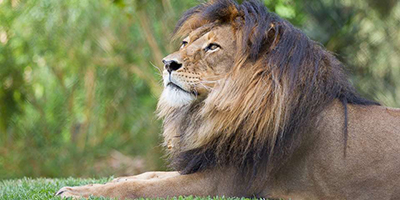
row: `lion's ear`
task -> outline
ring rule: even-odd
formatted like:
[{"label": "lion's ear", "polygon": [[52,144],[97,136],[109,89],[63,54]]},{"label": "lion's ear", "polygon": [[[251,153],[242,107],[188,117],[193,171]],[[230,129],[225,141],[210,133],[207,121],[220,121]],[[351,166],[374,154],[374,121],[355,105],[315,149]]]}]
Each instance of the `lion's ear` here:
[{"label": "lion's ear", "polygon": [[240,10],[238,4],[233,1],[227,0],[212,0],[207,3],[202,4],[191,9],[185,12],[181,18],[178,22],[174,32],[174,36],[180,36],[185,35],[199,27],[206,24],[218,22],[221,23],[234,23],[238,17],[242,16],[242,20],[244,15]]},{"label": "lion's ear", "polygon": [[241,13],[237,6],[237,5],[234,4],[228,7],[228,9],[229,16],[228,20],[230,23],[234,23],[237,19],[239,19],[243,20],[243,13]]}]

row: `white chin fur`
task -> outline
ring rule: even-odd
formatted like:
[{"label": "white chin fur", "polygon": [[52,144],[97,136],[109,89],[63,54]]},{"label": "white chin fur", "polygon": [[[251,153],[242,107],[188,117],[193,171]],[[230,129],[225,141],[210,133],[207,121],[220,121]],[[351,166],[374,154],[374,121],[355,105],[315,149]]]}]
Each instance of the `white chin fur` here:
[{"label": "white chin fur", "polygon": [[195,98],[193,95],[186,92],[180,90],[176,88],[170,87],[167,86],[163,91],[160,98],[162,98],[160,100],[165,102],[169,105],[173,107],[179,107],[190,104]]}]

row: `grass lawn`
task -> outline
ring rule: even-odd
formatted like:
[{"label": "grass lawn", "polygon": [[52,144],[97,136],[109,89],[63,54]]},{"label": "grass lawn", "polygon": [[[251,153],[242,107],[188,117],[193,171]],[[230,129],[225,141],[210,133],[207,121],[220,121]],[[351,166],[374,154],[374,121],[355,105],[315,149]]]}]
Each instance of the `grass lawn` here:
[{"label": "grass lawn", "polygon": [[[58,199],[62,199],[59,197],[55,197],[54,195],[56,191],[64,186],[74,186],[87,184],[94,183],[105,183],[111,180],[113,178],[93,179],[79,179],[75,178],[57,179],[48,179],[42,178],[38,179],[22,178],[24,179],[10,180],[4,180],[0,182],[0,200],[6,199],[15,200],[24,199],[22,200],[30,199],[28,200]],[[182,199],[195,200],[208,199],[206,200],[217,199],[235,199],[233,198],[211,198],[183,197],[173,198],[180,200]],[[108,198],[89,198],[92,199],[110,199]]]}]

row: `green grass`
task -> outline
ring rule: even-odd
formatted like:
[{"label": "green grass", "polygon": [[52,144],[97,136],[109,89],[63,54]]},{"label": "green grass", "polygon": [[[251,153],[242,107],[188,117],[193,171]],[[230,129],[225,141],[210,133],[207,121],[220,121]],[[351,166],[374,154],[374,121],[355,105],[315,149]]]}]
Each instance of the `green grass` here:
[{"label": "green grass", "polygon": [[[59,197],[55,197],[54,195],[56,191],[64,186],[74,186],[87,184],[94,183],[105,183],[111,180],[113,178],[91,179],[68,178],[64,179],[54,179],[38,178],[40,179],[22,178],[24,179],[8,180],[4,180],[0,182],[0,199],[24,200],[27,199],[33,200],[54,199],[62,199]],[[240,198],[216,198],[218,197],[210,198],[212,197],[204,198],[193,197],[178,197],[173,199],[181,200],[185,199],[190,200],[200,200],[207,199],[205,200],[227,199],[231,200]],[[95,198],[93,197],[89,199],[110,199],[108,198]]]},{"label": "green grass", "polygon": [[[67,179],[51,179],[41,178],[37,179],[23,178],[24,179],[9,180],[5,180],[0,182],[0,199],[34,199],[62,199],[59,197],[54,197],[55,192],[64,186],[74,186],[87,184],[94,183],[104,183],[110,180],[112,178],[92,179],[66,178]],[[108,199],[106,198],[90,198],[93,199]]]}]

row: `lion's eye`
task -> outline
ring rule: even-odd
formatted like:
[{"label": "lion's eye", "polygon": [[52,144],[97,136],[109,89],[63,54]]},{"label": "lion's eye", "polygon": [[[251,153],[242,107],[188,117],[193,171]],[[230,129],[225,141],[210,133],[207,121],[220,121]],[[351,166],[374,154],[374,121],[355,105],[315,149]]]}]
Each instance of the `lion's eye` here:
[{"label": "lion's eye", "polygon": [[186,47],[185,46],[189,43],[187,41],[182,41],[181,47],[180,48]]},{"label": "lion's eye", "polygon": [[205,48],[204,49],[205,52],[212,51],[214,51],[218,49],[219,47],[220,49],[220,45],[219,45],[215,43],[211,43]]}]

